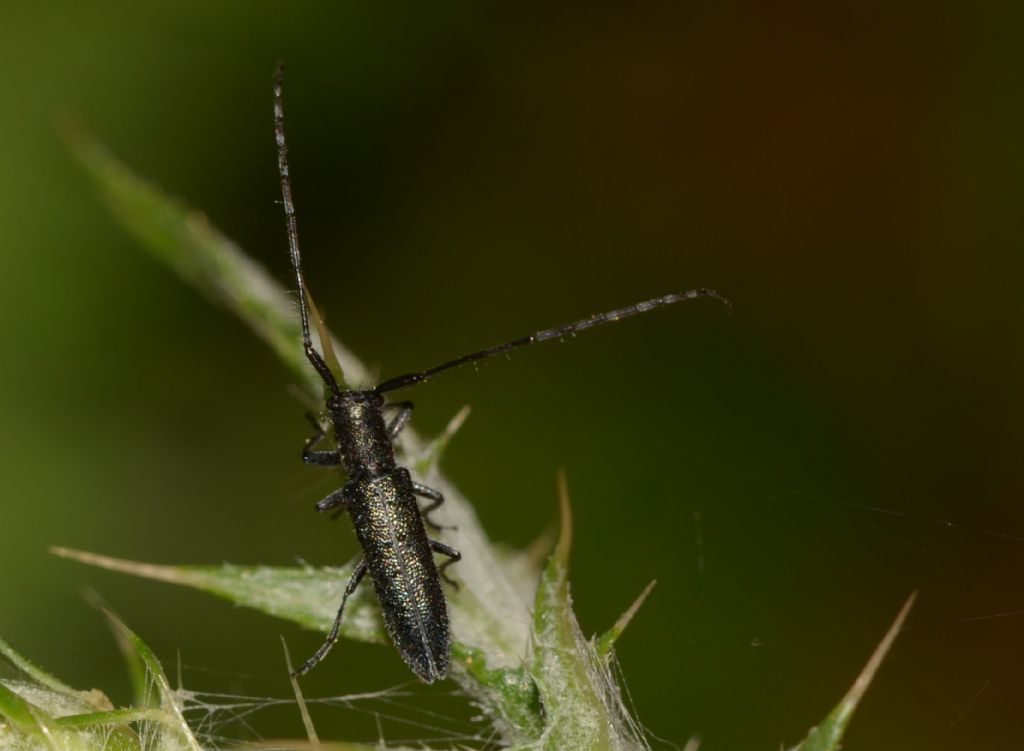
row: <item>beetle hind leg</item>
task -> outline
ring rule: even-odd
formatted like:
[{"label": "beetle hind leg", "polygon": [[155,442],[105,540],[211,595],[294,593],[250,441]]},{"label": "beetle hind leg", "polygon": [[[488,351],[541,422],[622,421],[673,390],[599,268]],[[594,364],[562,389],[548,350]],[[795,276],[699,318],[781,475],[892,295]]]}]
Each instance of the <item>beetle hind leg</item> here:
[{"label": "beetle hind leg", "polygon": [[293,677],[299,677],[305,675],[324,659],[338,639],[344,611],[348,599],[358,586],[367,572],[367,565],[365,559],[361,559],[356,566],[345,590],[337,615],[330,631],[325,641],[313,656],[306,661],[303,665],[293,672]]},{"label": "beetle hind leg", "polygon": [[462,557],[461,553],[455,549],[437,540],[429,540],[430,547],[435,552],[439,553],[450,558],[438,567],[438,573],[444,581],[453,586],[456,590],[460,589],[459,583],[448,576],[445,570],[450,566],[460,561]]}]

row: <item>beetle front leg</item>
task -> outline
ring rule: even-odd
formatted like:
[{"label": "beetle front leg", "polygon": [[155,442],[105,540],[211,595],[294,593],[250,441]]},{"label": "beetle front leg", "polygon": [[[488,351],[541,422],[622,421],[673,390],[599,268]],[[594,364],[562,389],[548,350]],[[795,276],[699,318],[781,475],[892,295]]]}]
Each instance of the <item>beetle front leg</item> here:
[{"label": "beetle front leg", "polygon": [[337,466],[342,462],[338,450],[328,451],[317,451],[313,448],[324,439],[326,432],[322,425],[312,412],[306,412],[306,418],[313,426],[315,431],[314,435],[305,441],[302,452],[302,458],[304,462],[319,466]]}]

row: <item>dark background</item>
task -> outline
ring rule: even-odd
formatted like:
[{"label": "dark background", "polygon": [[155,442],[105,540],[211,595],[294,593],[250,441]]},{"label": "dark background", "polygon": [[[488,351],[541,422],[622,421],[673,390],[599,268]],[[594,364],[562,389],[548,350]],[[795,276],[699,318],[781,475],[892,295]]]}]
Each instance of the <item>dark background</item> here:
[{"label": "dark background", "polygon": [[[1024,733],[1021,453],[1021,209],[1024,127],[1021,7],[756,4],[314,4],[66,2],[6,7],[0,37],[0,342],[1,479],[0,634],[77,687],[99,686],[126,702],[129,684],[102,619],[80,594],[94,587],[157,651],[173,672],[179,650],[187,688],[288,698],[278,633],[302,656],[320,643],[316,634],[189,592],[86,568],[47,554],[52,543],[153,562],[338,563],[355,553],[352,535],[309,511],[336,480],[299,462],[303,407],[286,393],[291,376],[249,332],[144,256],[113,222],[56,134],[61,118],[79,119],[131,166],[196,207],[288,282],[271,125],[271,73],[279,57],[288,61],[289,138],[308,276],[339,337],[386,377],[591,313],[691,286],[715,286],[736,302],[732,318],[709,303],[675,308],[450,375],[415,391],[417,429],[432,436],[463,403],[475,410],[444,461],[496,540],[523,546],[555,520],[555,471],[566,468],[576,509],[573,593],[584,632],[603,631],[652,577],[660,582],[618,650],[626,681],[644,724],[679,745],[698,732],[706,749],[770,749],[794,742],[842,696],[909,592],[920,589],[919,606],[854,722],[847,749],[1008,748]],[[392,650],[346,643],[304,684],[310,696],[376,691],[412,680]],[[380,704],[317,712],[324,737],[375,740]],[[456,729],[470,714],[446,685],[403,703],[441,708],[423,723]],[[294,708],[258,712],[251,722],[264,736],[302,735]],[[388,740],[431,736],[432,730],[388,724]]]}]

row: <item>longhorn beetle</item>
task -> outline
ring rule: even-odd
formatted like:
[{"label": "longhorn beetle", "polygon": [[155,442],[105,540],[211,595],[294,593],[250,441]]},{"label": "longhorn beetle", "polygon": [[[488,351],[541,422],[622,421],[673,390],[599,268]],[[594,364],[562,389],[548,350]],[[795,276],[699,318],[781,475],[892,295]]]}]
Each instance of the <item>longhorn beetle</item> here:
[{"label": "longhorn beetle", "polygon": [[[321,662],[337,640],[347,599],[369,572],[383,615],[386,629],[404,661],[426,684],[444,678],[449,668],[451,644],[449,620],[441,579],[458,586],[446,576],[445,569],[462,558],[457,550],[427,536],[425,524],[439,529],[427,515],[445,501],[442,493],[413,481],[407,468],[397,466],[393,442],[411,418],[413,404],[407,401],[386,403],[384,394],[419,384],[450,369],[539,342],[559,338],[599,325],[699,297],[713,297],[730,304],[714,290],[702,289],[667,295],[509,341],[503,344],[464,355],[422,371],[394,377],[370,389],[345,389],[338,382],[323,355],[331,356],[327,336],[321,336],[324,355],[313,347],[310,326],[310,311],[320,320],[306,286],[302,269],[283,121],[283,68],[280,64],[275,73],[274,116],[279,172],[291,262],[295,272],[304,354],[323,382],[328,394],[325,405],[337,447],[332,450],[315,450],[327,433],[316,416],[307,414],[315,432],[304,444],[301,458],[309,464],[342,467],[348,482],[315,505],[317,512],[348,511],[363,552],[346,587],[333,625],[322,647],[294,673],[299,677]],[[439,568],[433,560],[434,552],[449,558]],[[431,501],[423,510],[418,507],[417,496]],[[385,421],[384,410],[394,410],[394,416]]]}]

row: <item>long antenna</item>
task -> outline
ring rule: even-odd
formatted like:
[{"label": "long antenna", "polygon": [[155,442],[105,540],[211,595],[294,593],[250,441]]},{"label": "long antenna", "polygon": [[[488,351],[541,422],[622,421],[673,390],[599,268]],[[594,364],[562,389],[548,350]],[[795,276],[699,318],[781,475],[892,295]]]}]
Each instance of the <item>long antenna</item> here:
[{"label": "long antenna", "polygon": [[320,353],[314,349],[310,332],[308,294],[303,274],[299,247],[296,216],[293,202],[284,126],[283,99],[283,84],[284,68],[283,63],[278,63],[275,73],[274,84],[274,128],[277,147],[279,172],[283,202],[286,219],[290,255],[296,278],[304,351],[307,358],[327,387],[334,394],[341,394],[341,388]]},{"label": "long antenna", "polygon": [[399,376],[383,382],[373,390],[379,394],[408,387],[430,379],[443,372],[465,364],[488,358],[518,348],[576,333],[595,326],[616,321],[662,307],[701,297],[715,298],[731,309],[732,303],[714,290],[701,288],[664,296],[619,309],[597,314],[584,319],[555,328],[537,332],[490,348],[467,354],[424,371]]}]

